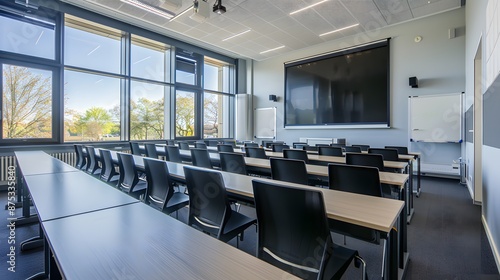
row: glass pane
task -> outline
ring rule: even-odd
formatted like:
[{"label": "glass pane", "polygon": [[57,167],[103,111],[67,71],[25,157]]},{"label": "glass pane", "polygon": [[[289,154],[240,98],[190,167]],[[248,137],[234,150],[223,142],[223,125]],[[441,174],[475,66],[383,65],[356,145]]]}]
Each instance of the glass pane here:
[{"label": "glass pane", "polygon": [[189,59],[178,57],[176,59],[176,82],[178,82],[191,85],[195,85],[196,83],[196,61]]},{"label": "glass pane", "polygon": [[7,139],[46,138],[52,138],[52,71],[42,70],[31,68],[4,64],[2,68],[3,72],[3,93],[2,102],[3,106],[2,121],[3,125],[2,138]]},{"label": "glass pane", "polygon": [[103,141],[120,140],[120,79],[104,76],[90,74],[66,70],[65,73],[64,98],[65,115],[64,124],[64,139],[66,142],[71,141]]},{"label": "glass pane", "polygon": [[229,71],[230,69],[229,64],[216,60],[208,58],[205,58],[204,65],[204,89],[216,91],[229,93]]},{"label": "glass pane", "polygon": [[65,64],[89,69],[103,71],[113,73],[120,73],[120,59],[121,49],[120,32],[116,30],[87,21],[69,16],[66,20],[65,33]]},{"label": "glass pane", "polygon": [[130,122],[130,140],[145,140],[164,139],[164,122],[165,108],[164,104],[165,86],[133,81],[131,83],[131,99]]},{"label": "glass pane", "polygon": [[187,137],[195,135],[195,92],[190,92],[176,90],[176,137]]},{"label": "glass pane", "polygon": [[205,92],[204,97],[204,117],[203,138],[229,138],[229,96],[217,94],[213,94]]},{"label": "glass pane", "polygon": [[50,23],[45,23],[35,24],[0,16],[0,50],[21,54],[35,56],[50,59],[55,59],[55,33],[54,26]]},{"label": "glass pane", "polygon": [[169,65],[170,53],[168,46],[163,43],[158,42],[137,36],[132,36],[131,57],[131,76],[158,81],[163,81],[168,82],[170,79],[170,69]]}]

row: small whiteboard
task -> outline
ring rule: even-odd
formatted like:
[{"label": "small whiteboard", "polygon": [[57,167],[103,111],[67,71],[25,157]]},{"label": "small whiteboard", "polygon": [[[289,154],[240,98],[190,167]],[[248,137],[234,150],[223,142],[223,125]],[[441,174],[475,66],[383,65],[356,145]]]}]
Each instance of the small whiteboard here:
[{"label": "small whiteboard", "polygon": [[272,107],[270,108],[259,108],[255,109],[254,114],[254,138],[263,138],[276,139],[276,107]]},{"label": "small whiteboard", "polygon": [[457,93],[455,94],[429,95],[423,96],[409,96],[409,103],[410,141],[415,142],[427,142],[444,143],[449,142],[462,143],[463,120],[462,111],[463,93]]}]

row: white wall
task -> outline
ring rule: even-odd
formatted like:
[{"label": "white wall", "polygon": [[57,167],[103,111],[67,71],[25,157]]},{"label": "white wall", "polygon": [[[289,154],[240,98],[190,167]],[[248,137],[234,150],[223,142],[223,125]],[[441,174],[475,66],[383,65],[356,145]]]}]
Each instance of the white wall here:
[{"label": "white wall", "polygon": [[[274,58],[254,63],[253,87],[254,101],[254,108],[277,106],[277,139],[290,143],[298,141],[299,137],[327,137],[346,138],[349,144],[368,144],[374,147],[382,147],[387,144],[408,146],[408,96],[414,95],[435,94],[461,92],[465,90],[465,66],[464,62],[465,46],[465,9],[461,8],[441,14],[363,34],[325,43],[320,45],[293,52]],[[284,63],[289,61],[381,39],[391,37],[391,129],[350,129],[292,130],[283,128]],[[432,163],[449,164],[461,155],[461,148],[459,144],[420,144],[413,145],[412,149],[423,152],[423,161]],[[416,76],[419,80],[419,88],[413,89],[408,85],[408,77]],[[452,39],[447,38],[449,28],[456,28],[457,37]],[[268,94],[276,94],[279,98],[277,103],[268,100]],[[424,39],[419,43],[415,43],[414,39],[418,34]]]}]

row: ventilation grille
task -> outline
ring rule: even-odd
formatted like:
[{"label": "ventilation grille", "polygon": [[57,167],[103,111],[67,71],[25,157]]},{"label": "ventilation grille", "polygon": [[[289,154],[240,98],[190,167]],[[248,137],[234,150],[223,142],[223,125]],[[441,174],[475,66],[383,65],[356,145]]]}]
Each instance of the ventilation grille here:
[{"label": "ventilation grille", "polygon": [[[16,166],[15,156],[0,156],[0,184],[4,184],[7,182],[8,178],[8,170],[9,166]],[[66,152],[62,153],[48,153],[52,156],[72,166],[74,166],[76,162],[76,154],[73,152]]]}]

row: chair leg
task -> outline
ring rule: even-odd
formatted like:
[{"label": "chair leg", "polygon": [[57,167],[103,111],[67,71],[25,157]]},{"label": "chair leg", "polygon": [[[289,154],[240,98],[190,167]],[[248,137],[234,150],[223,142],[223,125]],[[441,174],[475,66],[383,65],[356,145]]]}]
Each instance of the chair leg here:
[{"label": "chair leg", "polygon": [[361,262],[362,266],[362,278],[363,280],[367,280],[368,276],[367,278],[366,265],[366,263],[363,258],[362,258],[358,255],[357,255],[354,257],[358,260],[357,261]]},{"label": "chair leg", "polygon": [[381,276],[383,280],[384,278],[385,265],[386,257],[386,244],[387,240],[385,238],[384,240],[383,249],[382,263]]}]

